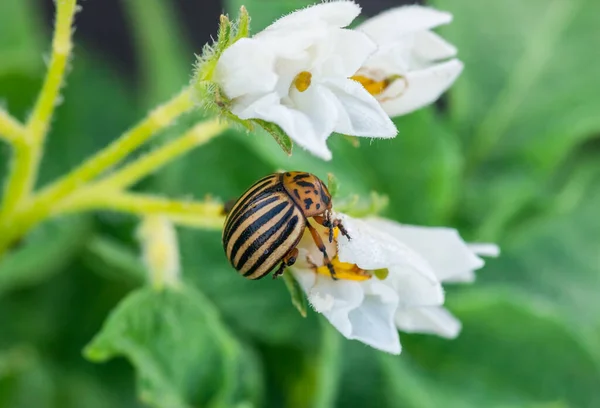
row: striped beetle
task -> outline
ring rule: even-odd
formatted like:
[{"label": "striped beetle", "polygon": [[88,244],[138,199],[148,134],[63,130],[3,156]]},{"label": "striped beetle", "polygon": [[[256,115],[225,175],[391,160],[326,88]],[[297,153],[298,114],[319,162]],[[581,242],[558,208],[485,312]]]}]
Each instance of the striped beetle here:
[{"label": "striped beetle", "polygon": [[310,218],[329,229],[329,242],[333,241],[333,230],[337,227],[344,236],[349,237],[339,220],[331,220],[332,203],[330,194],[324,183],[313,174],[295,171],[282,173],[273,173],[257,181],[233,204],[227,216],[222,237],[223,246],[227,257],[234,268],[249,279],[260,279],[269,273],[278,263],[280,264],[273,277],[281,276],[285,268],[294,264],[298,255],[297,245],[307,227],[324,258],[324,262],[335,280],[335,273],[320,235],[307,219]]}]

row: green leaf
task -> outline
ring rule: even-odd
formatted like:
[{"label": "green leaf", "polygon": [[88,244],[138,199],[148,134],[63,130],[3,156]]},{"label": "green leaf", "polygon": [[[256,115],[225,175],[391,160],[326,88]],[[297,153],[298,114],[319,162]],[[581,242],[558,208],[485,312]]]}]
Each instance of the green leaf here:
[{"label": "green leaf", "polygon": [[51,220],[43,224],[29,234],[19,246],[0,260],[0,294],[19,288],[35,285],[42,282],[51,276],[62,271],[84,247],[92,232],[90,219],[82,216]]},{"label": "green leaf", "polygon": [[283,279],[288,290],[290,294],[292,303],[301,315],[303,317],[307,317],[307,309],[308,303],[305,295],[301,287],[292,274],[292,273],[286,270],[283,275]]},{"label": "green leaf", "polygon": [[600,54],[588,52],[595,48],[600,32],[595,16],[600,12],[600,3],[592,0],[547,0],[488,2],[475,2],[467,0],[435,0],[435,6],[454,14],[453,22],[442,30],[443,35],[459,48],[459,56],[465,63],[466,69],[452,89],[450,110],[461,134],[469,145],[471,165],[475,165],[490,154],[497,157],[518,156],[527,164],[529,171],[546,171],[555,168],[578,143],[600,131],[600,101],[595,90],[600,88],[600,80],[596,68],[600,63]]},{"label": "green leaf", "polygon": [[553,302],[514,287],[495,286],[478,287],[450,297],[449,306],[463,322],[463,330],[457,340],[450,341],[429,336],[403,336],[404,352],[413,357],[430,377],[444,382],[444,386],[467,391],[469,406],[479,406],[489,400],[524,403],[529,402],[541,403],[562,402],[569,406],[595,406],[600,402],[597,390],[600,385],[600,365],[597,356],[597,343],[590,343]]},{"label": "green leaf", "polygon": [[108,237],[98,235],[88,241],[82,254],[82,259],[85,265],[100,276],[110,279],[118,280],[137,285],[141,284],[146,281],[146,268],[139,255],[127,248],[116,240]]},{"label": "green leaf", "polygon": [[[542,296],[553,302],[567,316],[571,316],[573,325],[595,332],[600,342],[600,303],[597,294],[600,289],[600,263],[598,259],[600,244],[600,219],[597,214],[600,203],[600,192],[597,188],[599,181],[588,187],[588,192],[583,201],[566,213],[552,213],[522,224],[507,237],[502,257],[491,263],[484,276],[487,282],[508,282]],[[600,362],[600,351],[598,355]]]},{"label": "green leaf", "polygon": [[247,349],[240,344],[223,325],[215,309],[201,293],[191,288],[184,286],[177,290],[170,289],[160,292],[147,287],[133,292],[112,312],[101,331],[85,349],[85,356],[92,361],[101,362],[117,356],[126,356],[136,368],[138,373],[138,394],[144,402],[157,407],[181,407],[202,406],[229,407],[244,403],[258,406],[261,396],[260,369]]},{"label": "green leaf", "polygon": [[227,261],[220,240],[220,234],[212,232],[192,231],[183,231],[180,235],[184,276],[195,283],[221,310],[227,322],[241,332],[263,343],[271,345],[288,345],[313,350],[318,347],[319,328],[316,313],[309,312],[307,318],[302,318],[292,304],[284,283],[281,279],[274,280],[268,277],[257,281],[245,279]]},{"label": "green leaf", "polygon": [[553,401],[549,403],[536,403],[513,393],[506,392],[500,387],[492,387],[484,392],[479,391],[473,387],[458,387],[448,383],[444,378],[437,380],[427,373],[423,368],[419,367],[407,353],[400,356],[392,356],[378,353],[371,358],[379,364],[381,375],[384,379],[385,391],[383,395],[386,403],[381,406],[393,407],[400,406],[404,408],[436,408],[441,406],[448,408],[476,407],[481,406],[501,408],[543,408],[564,408],[568,406],[560,401]]},{"label": "green leaf", "polygon": [[35,406],[48,406],[52,400],[55,390],[54,380],[51,373],[45,365],[41,363],[37,354],[30,346],[20,345],[5,351],[0,351],[0,407],[5,408],[25,408]]}]

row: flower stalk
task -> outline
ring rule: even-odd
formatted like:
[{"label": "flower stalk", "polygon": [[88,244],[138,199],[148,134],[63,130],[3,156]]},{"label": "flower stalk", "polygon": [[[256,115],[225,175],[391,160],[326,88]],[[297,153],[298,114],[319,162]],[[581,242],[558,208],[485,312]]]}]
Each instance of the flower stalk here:
[{"label": "flower stalk", "polygon": [[223,207],[221,203],[208,200],[202,202],[196,201],[182,201],[172,200],[156,196],[118,191],[104,190],[99,190],[94,193],[78,195],[55,208],[54,215],[96,210],[109,210],[141,215],[160,214],[176,224],[201,226],[205,228],[221,228],[224,222]]},{"label": "flower stalk", "polygon": [[88,189],[109,188],[122,189],[132,185],[144,177],[159,169],[164,165],[186,153],[196,147],[204,144],[211,140],[226,129],[227,125],[216,119],[197,124],[182,136],[168,143],[129,165],[100,180],[100,181],[91,185]]},{"label": "flower stalk", "polygon": [[173,124],[179,117],[191,110],[194,106],[190,88],[186,88],[165,103],[153,110],[141,121],[108,146],[62,177],[37,193],[32,193],[37,179],[45,142],[73,46],[71,37],[73,18],[77,8],[76,0],[57,0],[56,21],[49,67],[41,90],[28,121],[24,125],[0,108],[0,137],[13,146],[10,174],[6,183],[0,214],[0,254],[37,224],[49,217],[61,214],[94,210],[112,210],[143,215],[150,214],[163,214],[173,222],[204,228],[219,228],[223,222],[222,205],[215,202],[184,202],[137,194],[127,193],[125,189],[172,160],[219,135],[227,127],[216,120],[199,123],[183,135],[99,181],[93,180],[122,161],[157,133]]},{"label": "flower stalk", "polygon": [[[16,143],[13,160],[14,165],[5,190],[5,202],[0,213],[0,226],[4,232],[0,240],[0,255],[16,239],[22,236],[39,222],[54,214],[60,203],[71,195],[77,195],[86,191],[90,191],[88,182],[120,162],[155,134],[169,126],[179,117],[192,109],[194,105],[190,95],[190,91],[186,88],[170,100],[152,111],[140,122],[115,141],[72,171],[33,196],[28,196],[26,200],[17,198],[30,177],[29,170],[35,154],[41,155],[43,146],[38,150],[32,149],[29,138],[23,138],[24,143]],[[135,162],[124,168],[125,172],[121,177],[109,178],[124,187],[133,183],[178,156],[207,141],[221,132],[226,128],[215,121],[196,126],[184,136],[158,149],[141,160],[141,166]],[[28,127],[24,135],[29,135]]]},{"label": "flower stalk", "polygon": [[22,140],[24,139],[25,129],[22,124],[11,115],[4,109],[0,108],[0,139],[4,140],[8,143],[14,146]]},{"label": "flower stalk", "polygon": [[[10,216],[16,207],[23,201],[27,200],[35,185],[43,151],[45,139],[58,98],[60,89],[64,78],[67,64],[72,50],[71,29],[74,16],[77,9],[75,0],[57,0],[56,21],[49,67],[41,89],[31,115],[23,132],[19,132],[22,136],[24,143],[15,144],[15,150],[8,181],[6,186],[0,219]],[[15,123],[11,123],[14,132]]]},{"label": "flower stalk", "polygon": [[152,111],[147,117],[112,143],[73,171],[42,191],[38,199],[38,205],[42,205],[48,202],[56,201],[68,195],[84,183],[99,175],[111,167],[117,164],[143,144],[155,134],[171,125],[177,118],[192,109],[193,105],[189,90],[186,88],[170,100]]}]

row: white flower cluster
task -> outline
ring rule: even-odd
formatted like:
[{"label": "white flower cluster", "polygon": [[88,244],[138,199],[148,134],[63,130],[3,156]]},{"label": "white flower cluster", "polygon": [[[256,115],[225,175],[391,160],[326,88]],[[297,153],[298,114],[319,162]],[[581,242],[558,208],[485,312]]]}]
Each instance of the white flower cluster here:
[{"label": "white flower cluster", "polygon": [[[329,161],[332,155],[326,143],[329,136],[335,132],[352,136],[391,138],[396,136],[397,130],[390,117],[406,114],[436,101],[461,73],[463,65],[456,57],[457,49],[431,30],[452,20],[451,14],[420,6],[406,6],[393,9],[367,20],[354,29],[347,28],[361,12],[360,6],[351,1],[328,1],[287,15],[252,37],[242,36],[226,46],[218,56],[210,81],[216,85],[225,102],[221,104],[234,119],[273,126],[296,143],[318,157]],[[323,237],[331,263],[327,263],[308,232],[299,245],[299,256],[291,271],[314,309],[325,316],[346,338],[358,340],[383,351],[398,354],[401,350],[398,331],[429,333],[451,338],[457,336],[461,327],[460,322],[443,307],[444,299],[443,282],[470,282],[475,278],[474,271],[484,265],[479,255],[496,256],[500,250],[493,244],[467,245],[453,229],[406,226],[380,218],[355,219],[343,214],[337,214],[352,239],[337,235],[330,243],[327,228],[315,225]]]},{"label": "white flower cluster", "polygon": [[[402,225],[390,220],[375,217],[356,219],[343,214],[337,214],[352,239],[341,236],[327,247],[329,254],[337,254],[332,262],[338,279],[334,280],[323,263],[323,256],[309,237],[303,238],[299,247],[301,254],[300,260],[292,269],[294,276],[308,296],[309,301],[316,311],[323,314],[336,329],[349,339],[355,339],[386,352],[397,354],[401,351],[398,331],[426,333],[452,338],[457,336],[461,328],[460,322],[442,306],[444,302],[443,282],[471,282],[475,279],[474,271],[483,266],[484,262],[478,255],[497,256],[499,252],[498,246],[490,244],[471,245],[464,243],[456,231],[448,228],[421,227]],[[328,231],[321,227],[325,242]]]},{"label": "white flower cluster", "polygon": [[352,1],[331,1],[303,9],[282,18],[251,38],[241,38],[224,50],[217,63],[213,80],[223,91],[232,114],[243,120],[260,120],[278,125],[292,140],[318,157],[328,160],[332,157],[325,140],[334,132],[354,136],[393,138],[398,132],[390,117],[408,113],[433,102],[452,84],[462,70],[462,64],[456,59],[451,59],[457,50],[429,29],[451,21],[450,14],[419,6],[411,6],[396,8],[366,21],[355,30],[345,28],[360,14],[361,8]]}]

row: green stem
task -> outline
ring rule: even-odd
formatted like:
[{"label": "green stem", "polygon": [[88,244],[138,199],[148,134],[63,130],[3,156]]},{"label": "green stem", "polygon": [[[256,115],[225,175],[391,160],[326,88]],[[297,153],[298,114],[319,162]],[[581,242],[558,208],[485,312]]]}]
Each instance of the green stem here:
[{"label": "green stem", "polygon": [[70,194],[81,185],[99,175],[112,166],[118,163],[148,140],[154,134],[167,127],[180,116],[190,110],[193,106],[190,90],[186,88],[172,99],[154,110],[142,121],[111,144],[68,174],[42,191],[37,198],[34,205],[42,208],[46,207]]},{"label": "green stem", "polygon": [[228,127],[217,119],[213,119],[196,125],[182,136],[168,143],[129,165],[115,172],[87,188],[93,190],[100,188],[106,188],[121,189],[129,187],[149,174],[157,170],[167,163],[188,152],[194,148],[206,143],[224,131]]},{"label": "green stem", "polygon": [[0,108],[0,139],[3,139],[10,144],[16,144],[20,140],[24,139],[25,135],[25,129],[21,123],[13,117],[4,109]]},{"label": "green stem", "polygon": [[[45,139],[63,80],[67,63],[72,50],[71,29],[76,7],[76,0],[58,0],[56,6],[56,19],[50,63],[44,82],[23,135],[24,143],[15,145],[15,154],[12,161],[11,169],[5,191],[0,218],[0,225],[3,218],[11,217],[14,211],[23,201],[27,200],[35,184],[43,151]],[[8,123],[14,128],[14,123]]]},{"label": "green stem", "polygon": [[316,408],[326,408],[334,406],[339,382],[341,349],[340,335],[336,330],[325,318],[321,318],[322,335],[321,338],[321,346],[319,360],[319,365],[317,369],[317,380],[314,404],[312,406]]},{"label": "green stem", "polygon": [[155,196],[106,190],[102,189],[92,194],[78,195],[62,203],[54,210],[53,215],[96,210],[111,210],[139,215],[158,214],[164,215],[176,223],[180,220],[191,219],[195,220],[196,224],[209,228],[217,229],[222,227],[224,220],[222,204],[214,202],[177,201]]}]

